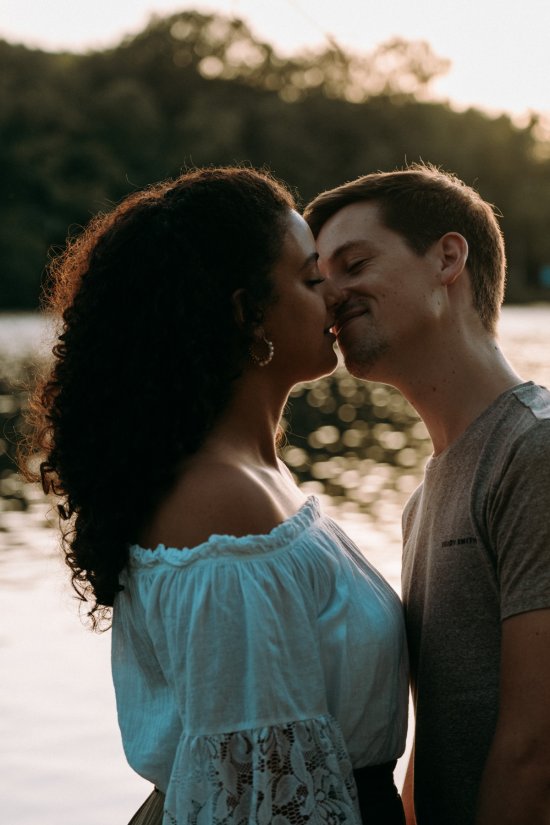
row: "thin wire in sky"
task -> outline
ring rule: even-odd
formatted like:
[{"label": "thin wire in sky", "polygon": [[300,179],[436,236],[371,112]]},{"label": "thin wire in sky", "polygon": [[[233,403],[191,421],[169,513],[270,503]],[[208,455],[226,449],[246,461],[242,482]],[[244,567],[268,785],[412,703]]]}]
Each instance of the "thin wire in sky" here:
[{"label": "thin wire in sky", "polygon": [[309,23],[321,33],[331,47],[345,63],[346,60],[345,53],[334,35],[326,30],[314,17],[304,10],[296,0],[285,0],[289,5]]}]

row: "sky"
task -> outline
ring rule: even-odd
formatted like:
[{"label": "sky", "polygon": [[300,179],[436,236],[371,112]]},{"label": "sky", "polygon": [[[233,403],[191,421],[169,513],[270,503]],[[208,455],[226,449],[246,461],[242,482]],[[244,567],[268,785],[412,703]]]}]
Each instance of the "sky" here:
[{"label": "sky", "polygon": [[532,110],[541,113],[550,125],[550,0],[196,0],[192,2],[176,2],[172,0],[96,0],[80,3],[74,0],[0,0],[0,38],[52,50],[65,49],[77,51],[114,45],[124,36],[141,30],[153,14],[162,15],[192,8],[206,12],[219,12],[244,18],[258,37],[271,43],[284,55],[300,49],[324,47],[330,35],[345,49],[367,52],[396,35],[411,40],[427,40],[437,55],[451,60],[451,68],[447,74],[434,82],[432,90],[435,99],[448,100],[457,108],[476,106],[494,114],[504,111],[522,124]]}]

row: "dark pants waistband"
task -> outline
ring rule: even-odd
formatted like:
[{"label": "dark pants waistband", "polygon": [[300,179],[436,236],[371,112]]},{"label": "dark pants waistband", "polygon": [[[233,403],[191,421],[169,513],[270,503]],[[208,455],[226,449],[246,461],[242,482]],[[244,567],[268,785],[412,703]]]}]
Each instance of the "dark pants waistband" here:
[{"label": "dark pants waistband", "polygon": [[370,825],[405,825],[405,820],[402,802],[394,783],[393,772],[396,765],[396,760],[384,764],[364,767],[353,771],[357,789],[359,806],[363,823]]}]

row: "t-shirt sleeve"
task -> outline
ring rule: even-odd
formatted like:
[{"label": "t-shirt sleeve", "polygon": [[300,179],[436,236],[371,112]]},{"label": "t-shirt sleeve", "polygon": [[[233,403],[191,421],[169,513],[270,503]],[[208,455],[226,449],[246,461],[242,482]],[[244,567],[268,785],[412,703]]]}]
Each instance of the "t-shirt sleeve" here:
[{"label": "t-shirt sleeve", "polygon": [[508,460],[501,474],[499,483],[494,492],[488,514],[491,545],[494,549],[497,574],[500,590],[500,608],[501,620],[519,613],[540,609],[550,608],[550,421],[544,420],[536,423],[511,446]]}]

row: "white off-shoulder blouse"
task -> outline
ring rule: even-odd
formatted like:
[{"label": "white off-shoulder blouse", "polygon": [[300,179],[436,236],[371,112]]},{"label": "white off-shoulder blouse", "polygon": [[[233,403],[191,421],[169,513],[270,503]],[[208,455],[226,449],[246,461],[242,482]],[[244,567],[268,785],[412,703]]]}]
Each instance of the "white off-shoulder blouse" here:
[{"label": "white off-shoulder blouse", "polygon": [[212,535],[208,541],[191,549],[131,547],[129,565],[120,578],[125,589],[117,595],[113,614],[112,665],[120,728],[128,764],[166,793],[164,825],[205,825],[243,823],[282,825],[337,822],[360,825],[352,769],[392,761],[403,753],[406,735],[408,698],[407,654],[401,604],[396,594],[334,522],[321,514],[317,499],[311,496],[296,514],[265,535],[239,537]]}]

